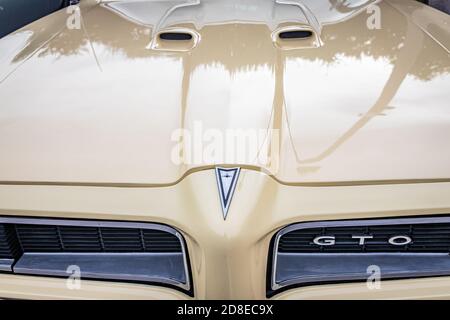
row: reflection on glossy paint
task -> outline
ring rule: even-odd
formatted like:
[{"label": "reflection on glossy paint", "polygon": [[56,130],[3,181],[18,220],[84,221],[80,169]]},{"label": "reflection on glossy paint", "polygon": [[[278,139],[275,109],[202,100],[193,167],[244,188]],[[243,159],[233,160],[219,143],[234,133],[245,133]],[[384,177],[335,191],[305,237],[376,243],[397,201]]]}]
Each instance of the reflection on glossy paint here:
[{"label": "reflection on glossy paint", "polygon": [[[22,64],[0,87],[4,103],[0,110],[0,147],[7,153],[0,161],[0,180],[76,181],[81,182],[129,182],[163,184],[173,183],[189,170],[216,164],[214,160],[194,165],[187,163],[178,165],[171,163],[171,133],[180,128],[191,130],[199,120],[205,128],[267,130],[269,138],[253,153],[256,160],[262,153],[268,170],[272,160],[281,165],[273,174],[279,179],[289,183],[334,181],[433,178],[450,177],[450,168],[444,164],[450,157],[445,141],[432,137],[449,134],[445,103],[450,99],[444,87],[449,85],[450,62],[448,53],[405,15],[393,9],[389,3],[380,4],[384,20],[392,27],[369,31],[365,26],[367,17],[364,8],[373,1],[349,1],[347,6],[335,1],[305,1],[323,25],[323,47],[284,51],[276,48],[271,38],[272,28],[280,23],[305,22],[303,15],[275,6],[276,19],[269,19],[267,2],[245,2],[246,6],[218,0],[210,3],[184,7],[160,20],[170,6],[160,2],[113,2],[106,6],[94,6],[83,11],[83,30],[46,31],[51,40],[33,37],[8,58],[3,52],[0,57],[14,65]],[[187,52],[167,52],[146,49],[154,28],[161,21],[161,27],[190,27],[202,36],[198,46]],[[274,155],[271,146],[270,128],[281,131],[276,138],[281,147]],[[428,156],[417,159],[415,167],[404,165],[420,149]],[[397,139],[407,136],[419,143],[409,147]],[[433,105],[427,110],[418,105],[425,100],[425,96]],[[23,87],[38,93],[26,96],[19,94]],[[155,6],[153,11],[138,10],[139,6]],[[257,165],[251,160],[238,164]],[[188,21],[185,17],[195,17],[195,21]],[[215,6],[226,6],[221,12]],[[408,100],[408,93],[417,98]]]},{"label": "reflection on glossy paint", "polygon": [[8,74],[14,70],[14,66],[9,63],[14,59],[14,58],[17,53],[25,49],[29,43],[32,36],[33,36],[33,32],[29,30],[19,31],[0,41],[0,80],[6,78]]},{"label": "reflection on glossy paint", "polygon": [[[300,163],[311,162],[306,159],[314,158],[332,145],[336,141],[336,137],[342,136],[355,123],[363,117],[374,116],[370,111],[371,107],[375,104],[393,68],[386,59],[375,59],[363,55],[360,59],[342,56],[337,56],[334,64],[325,64],[319,60],[313,61],[296,58],[290,58],[286,61],[285,84],[287,116],[290,120],[290,128],[294,146],[301,146],[298,153]],[[348,88],[352,88],[353,93],[349,94]],[[324,95],[324,88],[328,89]],[[308,78],[302,75],[309,74]],[[340,107],[336,108],[337,103]]]}]

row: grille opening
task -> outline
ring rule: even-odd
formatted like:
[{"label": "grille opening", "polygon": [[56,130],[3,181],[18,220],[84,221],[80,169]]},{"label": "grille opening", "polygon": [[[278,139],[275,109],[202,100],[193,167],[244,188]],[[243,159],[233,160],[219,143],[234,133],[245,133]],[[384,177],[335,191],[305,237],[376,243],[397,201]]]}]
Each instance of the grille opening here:
[{"label": "grille opening", "polygon": [[[294,224],[281,229],[271,240],[271,255],[268,262],[267,298],[290,288],[327,283],[356,282],[367,280],[368,266],[374,265],[379,266],[383,273],[383,280],[395,279],[446,276],[450,275],[450,216],[416,217],[377,219],[307,222]],[[401,237],[405,238],[409,241],[401,243],[392,240]]]},{"label": "grille opening", "polygon": [[21,249],[16,237],[13,225],[6,225],[0,224],[0,259],[14,259],[19,257],[21,253]]},{"label": "grille opening", "polygon": [[193,290],[190,283],[190,269],[188,263],[188,257],[183,237],[173,228],[162,224],[106,221],[0,217],[0,271],[24,275],[45,275],[57,277],[67,277],[67,266],[76,265],[82,270],[82,277],[90,279],[101,279],[131,282],[140,282],[172,287],[193,296]]},{"label": "grille opening", "polygon": [[289,39],[304,39],[309,38],[314,34],[310,31],[306,30],[295,30],[291,31],[287,31],[281,32],[279,34],[279,38],[284,40]]},{"label": "grille opening", "polygon": [[174,41],[189,41],[193,38],[191,34],[183,32],[165,32],[160,34],[159,33],[159,38],[163,40]]},{"label": "grille opening", "polygon": [[128,252],[132,253],[147,252],[182,252],[180,240],[174,235],[164,231],[149,229],[117,228],[107,227],[92,227],[45,225],[17,224],[16,229],[18,239],[24,252],[109,252],[113,253]]},{"label": "grille opening", "polygon": [[[347,252],[351,253],[366,252],[373,252],[377,253],[388,252],[440,253],[450,253],[450,223],[416,224],[394,225],[355,226],[339,227],[329,227],[294,230],[280,237],[279,246],[279,252],[286,253],[296,253],[309,252],[326,253]],[[412,239],[411,243],[403,246],[394,246],[387,241],[394,235],[402,235],[410,237]],[[336,243],[331,246],[325,246],[317,245],[313,243],[314,238],[322,235],[333,236]],[[358,245],[358,239],[352,239],[353,235],[361,236],[370,235],[374,238],[366,240],[364,245]]]}]

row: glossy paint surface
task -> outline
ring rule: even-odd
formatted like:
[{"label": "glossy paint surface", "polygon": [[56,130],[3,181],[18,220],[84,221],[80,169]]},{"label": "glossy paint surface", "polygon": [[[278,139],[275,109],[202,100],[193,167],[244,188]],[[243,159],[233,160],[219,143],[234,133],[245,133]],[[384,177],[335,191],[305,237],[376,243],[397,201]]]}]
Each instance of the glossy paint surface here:
[{"label": "glossy paint surface", "polygon": [[[450,123],[450,17],[413,1],[391,0],[376,2],[381,11],[382,29],[367,29],[367,7],[375,1],[354,0],[343,3],[333,0],[303,0],[314,14],[305,14],[300,7],[282,1],[248,0],[206,0],[188,5],[180,1],[105,1],[85,0],[81,2],[82,29],[70,30],[66,25],[68,14],[63,10],[35,22],[0,40],[0,215],[153,222],[168,224],[181,232],[187,241],[196,299],[266,299],[267,263],[271,237],[282,227],[298,222],[446,214],[450,213]],[[2,274],[0,278],[0,298],[84,298],[185,299],[190,298],[172,289],[135,284],[83,280],[82,290],[68,290],[65,280]],[[364,284],[338,284],[292,289],[272,298],[276,299],[341,298],[450,298],[450,277],[382,282],[382,290],[369,291]],[[218,153],[197,161],[172,162],[173,149],[178,145],[185,160],[191,152],[188,133],[198,130],[211,134],[261,131],[265,140],[240,160],[224,160]],[[242,167],[226,220],[224,221],[214,167]],[[282,30],[310,29],[315,36],[305,41],[282,41],[275,36]],[[193,41],[180,43],[161,42],[157,35],[168,30],[193,33]],[[178,129],[186,129],[185,134],[173,137]],[[201,153],[208,150],[208,143],[200,148]]]},{"label": "glossy paint surface", "polygon": [[[444,215],[450,213],[450,183],[420,183],[414,184],[318,187],[287,186],[279,183],[265,174],[254,170],[242,169],[226,220],[224,220],[216,182],[215,170],[205,170],[192,173],[176,185],[168,187],[97,187],[26,185],[0,185],[0,215],[110,220],[151,222],[167,224],[179,230],[187,241],[195,295],[195,299],[265,299],[269,245],[272,237],[281,227],[297,222],[434,215]],[[124,298],[148,298],[188,297],[170,289],[151,286],[82,280],[82,291],[66,289],[65,280],[3,274],[0,278],[0,297],[26,297],[41,298],[47,295],[63,298],[100,298],[117,297],[121,292]],[[428,297],[433,295],[450,298],[450,277],[438,278],[441,282],[437,287],[433,278],[382,282],[382,290],[369,290],[365,283],[328,285],[297,288],[273,297],[278,298],[317,298],[321,295],[325,298],[354,298],[359,294],[367,298],[387,298]]]},{"label": "glossy paint surface", "polygon": [[[371,30],[365,25],[369,16],[365,8],[373,1],[354,1],[347,7],[328,1],[306,1],[323,28],[317,32],[322,43],[309,46],[299,41],[289,50],[283,50],[272,40],[271,33],[279,27],[308,25],[308,20],[298,7],[270,1],[203,1],[197,5],[181,7],[165,15],[174,4],[166,1],[108,1],[101,3],[89,0],[82,2],[82,29],[73,31],[66,27],[67,12],[61,11],[40,20],[0,40],[0,181],[103,183],[173,184],[190,172],[216,165],[240,165],[264,170],[283,183],[329,183],[347,181],[410,180],[450,178],[450,95],[449,16],[410,1],[383,1],[379,3],[383,25],[380,30]],[[184,139],[173,134],[181,128],[193,132],[200,127],[202,131],[215,130],[221,133],[231,130],[267,132],[268,139],[280,146],[274,150],[269,143],[261,143],[241,159],[213,156],[197,161],[173,162],[171,156],[177,144],[186,155],[191,151]],[[155,33],[172,28],[185,28],[199,34],[200,38],[194,48],[185,51],[182,44],[156,50],[149,47]],[[274,129],[277,137],[269,137]]]}]

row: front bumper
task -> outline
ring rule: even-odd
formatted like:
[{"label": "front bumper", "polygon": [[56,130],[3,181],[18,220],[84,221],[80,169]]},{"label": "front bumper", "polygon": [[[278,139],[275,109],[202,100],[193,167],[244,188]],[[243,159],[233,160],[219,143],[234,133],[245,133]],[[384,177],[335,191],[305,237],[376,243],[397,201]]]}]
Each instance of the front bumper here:
[{"label": "front bumper", "polygon": [[[450,183],[424,183],[336,186],[316,186],[286,185],[277,181],[263,173],[248,169],[242,169],[227,219],[223,219],[214,170],[207,169],[194,172],[173,186],[157,187],[121,186],[77,186],[26,184],[14,185],[0,185],[0,215],[154,222],[166,224],[177,228],[185,237],[189,253],[193,280],[195,299],[266,299],[267,268],[270,240],[280,228],[293,223],[311,221],[446,214],[450,212]],[[0,298],[71,298],[192,299],[184,294],[168,288],[139,284],[83,280],[80,290],[66,288],[66,280],[46,277],[24,276],[0,274]],[[345,298],[450,298],[450,277],[383,281],[380,289],[370,291],[364,283],[321,285],[292,289],[276,295],[272,299]]]}]

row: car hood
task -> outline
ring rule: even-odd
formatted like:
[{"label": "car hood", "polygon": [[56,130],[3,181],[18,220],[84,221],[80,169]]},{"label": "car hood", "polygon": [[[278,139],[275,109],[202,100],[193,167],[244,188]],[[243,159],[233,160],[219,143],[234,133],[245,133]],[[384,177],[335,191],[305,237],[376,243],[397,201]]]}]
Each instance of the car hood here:
[{"label": "car hood", "polygon": [[[97,3],[88,0],[82,3],[80,29],[70,20],[72,12],[60,11],[36,22],[0,40],[0,182],[119,183],[162,185],[174,184],[192,171],[218,166],[240,166],[263,170],[282,182],[295,184],[436,179],[450,178],[450,69],[448,16],[421,5],[403,1],[384,1],[366,9],[373,1],[306,1],[318,23],[315,27],[301,7],[270,1],[206,1],[192,6],[173,1],[130,1]],[[193,49],[176,45],[168,48],[151,46],[156,33],[162,30],[190,30],[198,37]],[[318,42],[307,46],[300,42],[291,42],[285,47],[272,38],[278,27],[310,26]],[[378,12],[382,20],[380,30],[371,21]]]}]

